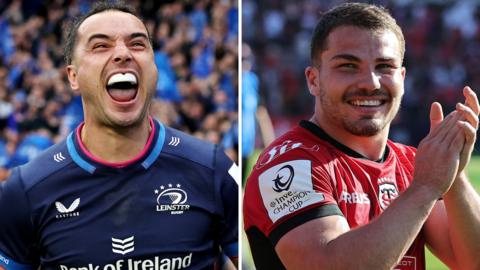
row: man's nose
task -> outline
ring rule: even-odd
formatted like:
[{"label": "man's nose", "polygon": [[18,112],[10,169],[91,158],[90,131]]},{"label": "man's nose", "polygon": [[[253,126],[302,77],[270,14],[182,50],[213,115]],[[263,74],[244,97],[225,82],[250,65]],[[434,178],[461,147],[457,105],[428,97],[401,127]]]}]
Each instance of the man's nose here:
[{"label": "man's nose", "polygon": [[113,60],[115,63],[120,63],[127,62],[131,61],[132,57],[131,53],[127,45],[122,43],[123,44],[117,44],[114,49],[114,53]]},{"label": "man's nose", "polygon": [[370,70],[370,69],[362,73],[357,87],[360,89],[373,90],[380,89],[381,86],[380,81],[380,75],[373,70]]}]

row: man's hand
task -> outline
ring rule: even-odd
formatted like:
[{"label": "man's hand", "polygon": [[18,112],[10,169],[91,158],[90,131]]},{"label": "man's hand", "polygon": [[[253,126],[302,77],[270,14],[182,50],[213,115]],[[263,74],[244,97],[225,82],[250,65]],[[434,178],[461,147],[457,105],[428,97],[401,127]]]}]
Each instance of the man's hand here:
[{"label": "man's hand", "polygon": [[465,135],[465,143],[462,151],[460,155],[460,162],[459,169],[458,173],[460,174],[465,168],[469,163],[476,139],[476,132],[478,128],[479,124],[479,119],[480,107],[478,99],[474,91],[470,87],[466,86],[463,90],[463,94],[465,97],[465,103],[463,104],[458,103],[456,106],[456,110],[461,114],[463,119],[459,122],[459,126],[463,131]]},{"label": "man's hand", "polygon": [[435,102],[432,105],[430,114],[431,128],[429,134],[420,142],[415,159],[415,164],[414,181],[412,185],[425,187],[427,192],[434,192],[434,196],[442,196],[451,186],[458,172],[460,160],[460,153],[464,147],[465,135],[463,132],[459,132],[459,124],[462,118],[462,114],[456,111],[451,112],[444,120],[441,104]]}]

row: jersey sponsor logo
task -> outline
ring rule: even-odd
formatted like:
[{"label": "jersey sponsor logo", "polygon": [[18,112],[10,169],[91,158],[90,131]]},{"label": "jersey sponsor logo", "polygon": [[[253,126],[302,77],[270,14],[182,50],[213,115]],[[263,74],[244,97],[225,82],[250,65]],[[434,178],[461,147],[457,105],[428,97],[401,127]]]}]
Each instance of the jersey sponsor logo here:
[{"label": "jersey sponsor logo", "polygon": [[263,202],[270,219],[274,222],[287,215],[295,212],[310,205],[324,201],[324,194],[318,192],[313,189],[311,170],[311,160],[295,160],[276,165],[262,173],[259,177],[259,187]]},{"label": "jersey sponsor logo", "polygon": [[0,254],[0,255],[0,262],[2,262],[6,265],[9,265],[9,261],[10,263],[9,259],[8,259],[1,255],[3,254]]},{"label": "jersey sponsor logo", "polygon": [[289,188],[293,180],[294,176],[294,171],[293,167],[289,165],[286,165],[282,167],[277,171],[277,175],[275,179],[273,179],[274,184],[273,189],[274,191],[278,192],[287,191]]},{"label": "jersey sponsor logo", "polygon": [[79,212],[78,211],[74,211],[79,207],[80,202],[80,198],[78,198],[74,200],[68,208],[64,206],[65,205],[58,201],[55,202],[55,206],[57,210],[60,214],[57,214],[56,217],[57,219],[64,218],[79,216]]},{"label": "jersey sponsor logo", "polygon": [[320,150],[318,145],[313,145],[315,146],[308,148],[310,147],[303,146],[303,144],[299,142],[294,142],[290,140],[286,140],[280,145],[275,146],[266,154],[262,156],[261,156],[256,168],[258,169],[261,168],[283,154],[294,149],[301,147],[310,151],[316,151]]},{"label": "jersey sponsor logo", "polygon": [[416,257],[410,256],[404,256],[400,262],[394,269],[395,270],[415,270],[417,269],[416,264]]},{"label": "jersey sponsor logo", "polygon": [[124,255],[126,254],[134,251],[134,236],[133,236],[123,239],[114,238],[114,237],[111,238],[112,242],[112,252],[118,254]]},{"label": "jersey sponsor logo", "polygon": [[0,270],[32,270],[34,269],[30,266],[31,265],[18,263],[11,259],[7,256],[2,253],[2,251],[0,251]]},{"label": "jersey sponsor logo", "polygon": [[186,204],[188,197],[186,192],[182,189],[180,184],[178,184],[174,188],[172,184],[168,184],[168,189],[164,185],[160,186],[160,190],[155,188],[155,194],[157,194],[157,201],[156,212],[170,212],[170,214],[182,214],[190,208],[190,205]]},{"label": "jersey sponsor logo", "polygon": [[361,192],[351,192],[351,193],[344,191],[342,191],[339,201],[340,202],[344,201],[349,204],[370,204],[370,200],[368,196],[368,194]]},{"label": "jersey sponsor logo", "polygon": [[167,144],[173,146],[178,146],[178,145],[180,142],[180,138],[178,137],[172,136],[170,142]]},{"label": "jersey sponsor logo", "polygon": [[54,154],[53,158],[57,163],[62,161],[66,159],[63,155],[62,152],[57,152],[59,153]]},{"label": "jersey sponsor logo", "polygon": [[395,182],[392,178],[388,177],[378,178],[379,188],[378,196],[379,198],[379,203],[382,209],[384,210],[392,203],[394,199],[398,197],[399,194],[398,189]]},{"label": "jersey sponsor logo", "polygon": [[101,265],[87,264],[89,265],[78,267],[71,267],[64,265],[60,265],[60,270],[167,270],[175,270],[186,269],[191,266],[192,259],[193,253],[189,253],[188,255],[181,257],[183,256],[168,258],[163,258],[156,256],[152,259],[141,259],[137,260],[133,259],[122,259],[118,260],[111,264]]}]

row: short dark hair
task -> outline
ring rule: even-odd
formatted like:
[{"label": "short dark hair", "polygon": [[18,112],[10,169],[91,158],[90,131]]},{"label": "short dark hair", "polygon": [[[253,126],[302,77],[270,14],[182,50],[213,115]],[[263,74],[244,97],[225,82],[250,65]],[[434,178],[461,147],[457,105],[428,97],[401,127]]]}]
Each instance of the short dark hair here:
[{"label": "short dark hair", "polygon": [[64,48],[64,59],[66,64],[69,65],[72,63],[75,45],[77,40],[78,30],[81,24],[89,17],[96,14],[107,11],[118,11],[127,13],[131,14],[140,19],[146,28],[148,37],[151,43],[151,38],[150,34],[141,17],[137,13],[133,6],[127,4],[122,1],[101,1],[95,3],[89,11],[89,12],[80,16],[76,18],[67,25],[65,33],[66,38]]},{"label": "short dark hair", "polygon": [[329,34],[336,28],[342,26],[353,26],[370,30],[390,30],[395,34],[400,43],[400,51],[402,60],[405,52],[405,40],[401,29],[398,25],[395,20],[384,7],[370,4],[360,3],[345,3],[327,11],[319,20],[315,28],[311,39],[310,54],[311,62],[315,63],[317,57],[322,51],[326,49],[326,42]]}]

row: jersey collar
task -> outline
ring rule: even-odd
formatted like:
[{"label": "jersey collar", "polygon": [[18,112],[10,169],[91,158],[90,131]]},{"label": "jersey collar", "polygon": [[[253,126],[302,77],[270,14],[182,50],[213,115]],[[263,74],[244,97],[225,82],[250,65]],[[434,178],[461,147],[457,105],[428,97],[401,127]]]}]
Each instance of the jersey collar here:
[{"label": "jersey collar", "polygon": [[140,164],[143,168],[148,169],[159,156],[163,147],[165,136],[165,128],[163,124],[149,117],[150,123],[152,130],[144,150],[136,157],[132,160],[120,163],[111,163],[97,159],[90,154],[85,148],[78,135],[81,130],[83,123],[78,126],[75,130],[68,135],[66,142],[68,151],[71,156],[73,161],[84,170],[92,174],[99,168],[104,168],[110,170],[119,170]]},{"label": "jersey collar", "polygon": [[[319,138],[328,142],[333,146],[344,153],[354,158],[358,158],[370,160],[366,157],[350,148],[343,144],[339,142],[329,135],[321,128],[310,121],[303,120],[298,124],[312,133]],[[382,163],[386,160],[388,156],[390,151],[388,145],[387,145],[384,152],[382,157],[378,160],[374,160],[374,162]]]}]

